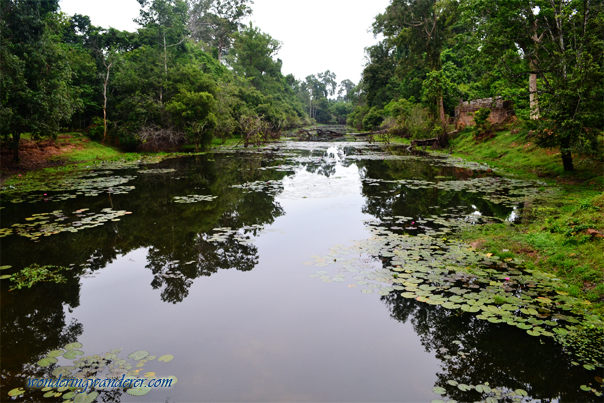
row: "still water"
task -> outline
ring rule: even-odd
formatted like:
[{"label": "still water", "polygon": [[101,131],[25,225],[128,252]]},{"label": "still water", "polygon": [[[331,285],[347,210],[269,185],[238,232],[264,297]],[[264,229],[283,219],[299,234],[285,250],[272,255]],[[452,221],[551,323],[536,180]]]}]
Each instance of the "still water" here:
[{"label": "still water", "polygon": [[[177,385],[135,398],[119,390],[103,393],[104,401],[173,402],[428,402],[435,400],[477,401],[492,395],[462,390],[456,384],[485,385],[499,389],[498,401],[600,401],[591,393],[578,388],[593,381],[595,372],[571,364],[572,359],[549,337],[532,337],[518,327],[476,319],[476,314],[400,296],[407,288],[389,273],[406,266],[393,264],[393,250],[367,248],[364,243],[381,236],[435,239],[432,251],[440,251],[458,226],[496,220],[510,225],[521,218],[520,187],[531,193],[538,185],[506,181],[483,167],[455,161],[412,157],[395,148],[387,150],[361,143],[288,143],[262,150],[216,152],[194,157],[171,159],[155,164],[92,166],[65,185],[57,179],[44,193],[3,197],[1,264],[13,266],[1,274],[10,274],[33,264],[65,266],[66,284],[42,283],[29,289],[11,290],[10,281],[2,280],[2,380],[1,401],[10,401],[7,391],[24,385],[24,377],[48,375],[66,359],[43,369],[35,364],[49,352],[78,341],[86,357],[121,348],[120,359],[140,349],[156,356],[173,355],[171,362],[147,361],[143,373],[178,377]],[[28,391],[16,401],[64,401],[62,397],[43,398],[44,391]],[[510,393],[518,388],[528,395]]]}]

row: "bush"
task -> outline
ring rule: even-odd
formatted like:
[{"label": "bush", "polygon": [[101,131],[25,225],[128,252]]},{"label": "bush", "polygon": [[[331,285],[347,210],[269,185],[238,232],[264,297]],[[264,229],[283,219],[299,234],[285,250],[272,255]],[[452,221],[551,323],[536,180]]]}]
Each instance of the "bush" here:
[{"label": "bush", "polygon": [[[98,117],[93,117],[91,126],[89,126],[88,131],[88,137],[94,140],[100,140],[103,138],[104,134],[104,121],[102,118]],[[110,121],[107,121],[108,126],[109,125]]]},{"label": "bush", "polygon": [[380,127],[380,126],[384,120],[383,111],[373,107],[363,118],[362,123],[363,129],[372,131]]},{"label": "bush", "polygon": [[487,108],[482,108],[480,109],[474,113],[474,120],[477,129],[483,131],[488,129],[488,119],[491,113],[491,109]]},{"label": "bush", "polygon": [[[163,151],[174,151],[181,147],[185,142],[186,138],[185,133],[173,128],[163,128],[149,125],[141,128],[137,135],[139,147],[142,151],[154,152]],[[203,132],[199,136],[199,141],[204,143],[204,145],[211,142],[211,136],[207,139],[203,139]]]}]

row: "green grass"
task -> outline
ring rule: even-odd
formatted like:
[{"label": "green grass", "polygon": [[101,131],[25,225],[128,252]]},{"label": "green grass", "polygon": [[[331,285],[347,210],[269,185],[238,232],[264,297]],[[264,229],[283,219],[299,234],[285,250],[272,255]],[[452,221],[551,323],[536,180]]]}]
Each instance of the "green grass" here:
[{"label": "green grass", "polygon": [[555,149],[544,149],[537,146],[531,141],[529,131],[518,124],[503,131],[496,132],[494,138],[477,142],[472,128],[465,129],[453,137],[450,142],[453,155],[479,162],[485,162],[495,168],[501,168],[509,172],[519,174],[525,177],[555,178],[564,181],[565,178],[571,181],[587,181],[589,186],[595,185],[600,188],[604,187],[604,166],[602,162],[588,157],[575,157],[573,161],[576,169],[572,174],[564,172],[559,151]]},{"label": "green grass", "polygon": [[59,158],[64,158],[68,162],[86,162],[94,160],[107,160],[123,158],[126,154],[118,148],[106,145],[93,141],[87,142],[81,141],[77,142],[72,140],[72,144],[76,144],[84,147],[81,149],[76,149]]},{"label": "green grass", "polygon": [[560,189],[560,196],[537,205],[528,204],[524,206],[522,223],[516,225],[490,224],[466,229],[459,234],[459,238],[468,243],[474,243],[478,248],[503,258],[519,258],[526,261],[527,267],[556,275],[569,285],[569,294],[590,301],[594,312],[604,316],[604,238],[587,235],[586,231],[590,229],[604,233],[604,182],[602,162],[586,158],[574,158],[576,171],[569,173],[563,171],[560,155],[556,150],[538,148],[531,141],[526,130],[518,127],[496,133],[496,137],[477,143],[471,129],[464,130],[451,140],[451,147],[455,155],[468,160],[487,163],[504,175],[509,174],[528,179],[538,179],[549,183]]}]

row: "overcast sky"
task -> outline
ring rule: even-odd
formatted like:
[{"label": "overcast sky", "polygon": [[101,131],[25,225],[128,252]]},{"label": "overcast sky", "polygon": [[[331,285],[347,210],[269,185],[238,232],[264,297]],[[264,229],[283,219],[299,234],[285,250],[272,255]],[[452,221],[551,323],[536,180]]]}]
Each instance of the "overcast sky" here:
[{"label": "overcast sky", "polygon": [[[308,75],[330,70],[336,73],[338,82],[348,78],[356,83],[360,80],[365,58],[364,48],[378,42],[367,30],[371,27],[374,17],[385,10],[391,0],[354,1],[346,0],[254,0],[252,22],[262,30],[284,43],[278,55],[283,61],[283,74],[293,73],[297,79],[303,79]],[[90,16],[93,25],[131,31],[136,30],[137,25],[131,20],[139,15],[139,3],[135,0],[60,0],[61,11],[71,15],[76,13]]]}]

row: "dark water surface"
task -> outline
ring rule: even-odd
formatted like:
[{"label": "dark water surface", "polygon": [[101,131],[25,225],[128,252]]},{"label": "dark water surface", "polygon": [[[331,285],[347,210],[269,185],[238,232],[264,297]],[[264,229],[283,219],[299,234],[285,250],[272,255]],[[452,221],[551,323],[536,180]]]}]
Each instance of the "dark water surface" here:
[{"label": "dark water surface", "polygon": [[[372,146],[353,144],[289,144],[268,150],[218,153],[168,160],[159,164],[107,170],[91,168],[87,178],[110,178],[91,191],[57,190],[12,204],[10,196],[2,198],[2,229],[22,228],[1,239],[1,264],[14,266],[1,274],[10,274],[32,264],[70,266],[65,284],[40,284],[29,289],[9,291],[11,282],[2,280],[2,401],[9,401],[7,391],[24,385],[22,376],[40,376],[53,370],[35,365],[45,354],[73,342],[82,342],[85,355],[101,354],[122,347],[121,359],[137,350],[174,355],[172,362],[147,361],[143,371],[178,377],[178,385],[135,398],[117,390],[106,396],[106,401],[191,402],[295,401],[300,402],[428,402],[434,399],[474,401],[485,397],[474,391],[464,392],[446,381],[475,385],[487,383],[493,388],[528,391],[524,401],[598,401],[594,395],[580,390],[579,385],[593,382],[594,373],[569,363],[573,360],[549,337],[532,337],[516,327],[476,319],[474,314],[400,297],[401,291],[365,287],[349,274],[320,279],[323,262],[341,258],[330,252],[335,244],[348,247],[373,236],[370,228],[386,223],[396,233],[419,236],[427,232],[435,237],[447,237],[423,218],[448,214],[471,224],[481,217],[506,221],[519,219],[517,202],[494,202],[482,192],[418,188],[413,183],[404,185],[393,181],[412,179],[418,181],[497,179],[483,170],[404,157],[394,158]],[[12,225],[36,222],[25,218],[54,211],[46,235]],[[131,212],[100,221],[97,227],[86,228],[85,218],[104,210]],[[358,255],[363,264],[378,268],[390,266],[385,256]],[[189,203],[176,203],[175,196],[210,195],[217,198]],[[64,401],[60,398],[43,398],[40,391],[28,393],[18,401]],[[67,223],[72,232],[51,233]],[[391,224],[396,217],[408,217],[406,224]],[[443,398],[432,391],[438,386],[447,390]],[[135,187],[110,194],[118,185]],[[114,178],[133,177],[120,184]],[[58,201],[66,193],[77,197]],[[498,401],[514,401],[509,396]]]}]

